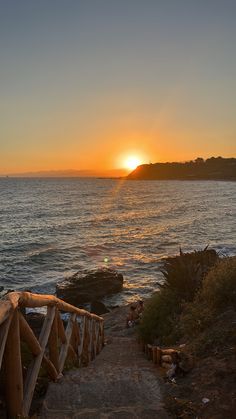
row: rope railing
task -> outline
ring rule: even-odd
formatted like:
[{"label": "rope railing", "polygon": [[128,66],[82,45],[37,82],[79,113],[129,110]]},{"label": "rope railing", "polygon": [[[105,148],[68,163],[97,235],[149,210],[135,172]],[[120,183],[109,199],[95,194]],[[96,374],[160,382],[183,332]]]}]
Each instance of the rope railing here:
[{"label": "rope railing", "polygon": [[[25,292],[13,292],[6,295],[0,302],[0,371],[1,379],[4,383],[4,396],[8,418],[15,418],[21,416],[27,417],[29,412],[41,366],[47,371],[47,375],[54,381],[61,377],[67,357],[79,366],[90,362],[101,350],[104,344],[104,330],[102,318],[85,310],[73,306],[51,295],[42,295]],[[38,339],[27,321],[27,316],[22,314],[23,309],[44,307],[48,308]],[[23,361],[23,350],[29,352],[31,360],[26,367]],[[65,328],[60,312],[69,313],[69,317]]]}]

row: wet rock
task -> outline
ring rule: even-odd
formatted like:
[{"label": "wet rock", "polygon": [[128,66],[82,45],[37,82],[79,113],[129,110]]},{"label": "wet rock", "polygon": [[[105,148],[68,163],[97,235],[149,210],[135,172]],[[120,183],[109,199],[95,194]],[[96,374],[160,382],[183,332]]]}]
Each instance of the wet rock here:
[{"label": "wet rock", "polygon": [[105,305],[101,302],[96,300],[91,303],[91,307],[90,308],[91,312],[97,314],[97,315],[101,315],[107,313],[109,313],[109,311]]},{"label": "wet rock", "polygon": [[90,271],[86,271],[81,274],[77,273],[74,275],[57,284],[56,289],[56,294],[58,298],[62,299],[67,302],[76,306],[92,301],[99,300],[108,295],[117,293],[121,291],[123,287],[123,275],[118,273],[114,270],[110,269],[100,269],[98,270]]}]

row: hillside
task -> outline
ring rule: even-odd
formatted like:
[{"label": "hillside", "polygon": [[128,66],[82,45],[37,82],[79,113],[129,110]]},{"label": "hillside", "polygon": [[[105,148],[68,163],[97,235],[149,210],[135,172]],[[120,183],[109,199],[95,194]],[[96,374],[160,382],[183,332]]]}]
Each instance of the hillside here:
[{"label": "hillside", "polygon": [[196,160],[182,163],[178,162],[166,163],[144,164],[139,166],[127,176],[127,180],[236,180],[236,158],[212,157],[204,161],[202,158],[197,158]]}]

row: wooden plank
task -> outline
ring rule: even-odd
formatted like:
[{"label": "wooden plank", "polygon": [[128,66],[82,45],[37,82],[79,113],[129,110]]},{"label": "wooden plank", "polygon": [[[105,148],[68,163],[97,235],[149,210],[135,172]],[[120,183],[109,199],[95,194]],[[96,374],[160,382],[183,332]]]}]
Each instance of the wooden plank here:
[{"label": "wooden plank", "polygon": [[103,344],[102,343],[102,325],[99,321],[99,354],[102,349]]},{"label": "wooden plank", "polygon": [[38,375],[42,361],[52,325],[54,319],[56,307],[55,306],[51,307],[49,306],[47,310],[47,314],[41,331],[39,339],[39,343],[42,349],[41,353],[33,360],[30,366],[29,366],[25,382],[24,392],[23,409],[23,415],[27,416],[28,415],[35,387]]},{"label": "wooden plank", "polygon": [[73,347],[71,344],[69,344],[68,349],[68,356],[74,361],[76,361],[78,358],[78,356]]},{"label": "wooden plank", "polygon": [[73,328],[73,322],[74,322],[76,318],[76,314],[74,312],[71,316],[69,321],[68,322],[66,330],[66,343],[64,343],[61,347],[61,349],[59,357],[59,372],[60,374],[63,370],[65,361],[67,356],[69,344],[70,344],[70,341]]},{"label": "wooden plank", "polygon": [[42,361],[45,366],[47,370],[48,374],[53,381],[56,381],[58,377],[58,372],[53,364],[50,360],[45,354]]},{"label": "wooden plank", "polygon": [[77,355],[77,359],[78,357],[78,349],[80,342],[79,325],[76,318],[76,320],[73,324],[73,329],[71,339],[71,344],[74,350]]},{"label": "wooden plank", "polygon": [[92,359],[92,346],[93,342],[92,337],[93,321],[94,320],[90,319],[87,321],[89,322],[88,325],[88,361],[89,363]]},{"label": "wooden plank", "polygon": [[21,355],[20,338],[19,325],[18,310],[15,310],[12,319],[9,329],[8,335],[5,348],[5,353],[4,358],[6,374],[6,385],[5,389],[6,391],[6,399],[8,418],[14,418],[22,414],[23,390],[23,381],[22,370]]},{"label": "wooden plank", "polygon": [[88,358],[88,346],[89,342],[88,337],[88,326],[89,328],[88,322],[88,318],[84,318],[83,338],[83,344],[81,356],[81,360],[86,364],[87,364]]},{"label": "wooden plank", "polygon": [[103,322],[103,318],[96,315],[85,310],[76,307],[61,300],[56,297],[51,295],[47,295],[35,294],[28,292],[13,292],[8,294],[4,299],[10,301],[15,308],[18,304],[21,307],[29,307],[33,308],[34,307],[51,306],[56,305],[58,309],[62,311],[71,313],[75,313],[80,316],[85,316],[88,318],[93,318],[99,321]]},{"label": "wooden plank", "polygon": [[58,331],[58,335],[60,339],[63,344],[66,343],[66,336],[63,322],[60,315],[59,311],[57,309],[57,315]]},{"label": "wooden plank", "polygon": [[162,354],[162,350],[158,347],[156,347],[157,359],[157,364],[159,365],[161,361]]},{"label": "wooden plank", "polygon": [[154,346],[152,348],[152,359],[155,364],[157,364],[157,348],[158,347]]},{"label": "wooden plank", "polygon": [[10,301],[1,300],[0,303],[0,325],[4,323],[9,317],[10,315],[14,310],[14,309]]},{"label": "wooden plank", "polygon": [[4,353],[6,343],[9,329],[12,319],[13,315],[13,311],[8,317],[3,324],[0,325],[0,368],[1,370],[2,361]]},{"label": "wooden plank", "polygon": [[25,342],[26,342],[33,355],[36,356],[40,354],[42,350],[42,349],[34,333],[26,320],[22,314],[23,313],[19,313],[20,334],[21,339]]},{"label": "wooden plank", "polygon": [[48,346],[49,344],[49,358],[50,360],[53,364],[56,370],[59,371],[59,357],[58,338],[58,320],[56,316],[55,315],[54,319],[49,337]]},{"label": "wooden plank", "polygon": [[94,350],[94,357],[96,357],[99,352],[99,324],[97,321],[95,324],[95,335]]},{"label": "wooden plank", "polygon": [[85,332],[85,318],[83,317],[81,318],[80,329],[80,342],[78,347],[78,351],[79,363],[81,363],[81,358],[83,351],[84,342]]}]

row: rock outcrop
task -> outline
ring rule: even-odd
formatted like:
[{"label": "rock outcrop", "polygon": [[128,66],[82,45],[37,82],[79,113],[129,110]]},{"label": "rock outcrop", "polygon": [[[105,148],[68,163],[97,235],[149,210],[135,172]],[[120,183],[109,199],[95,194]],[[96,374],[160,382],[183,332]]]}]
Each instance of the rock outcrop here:
[{"label": "rock outcrop", "polygon": [[123,275],[111,269],[100,269],[93,271],[86,271],[81,274],[78,272],[72,276],[57,284],[56,289],[56,294],[58,298],[62,299],[67,302],[76,306],[86,303],[95,301],[100,299],[108,295],[120,292],[123,287]]}]

